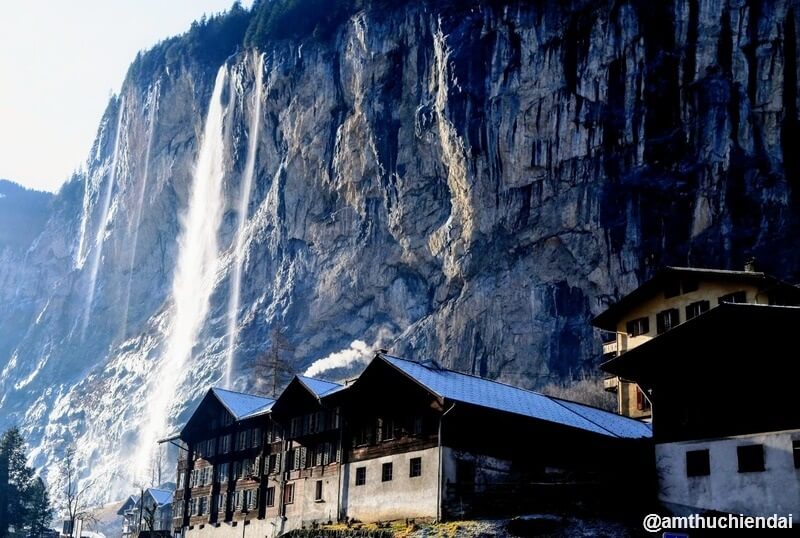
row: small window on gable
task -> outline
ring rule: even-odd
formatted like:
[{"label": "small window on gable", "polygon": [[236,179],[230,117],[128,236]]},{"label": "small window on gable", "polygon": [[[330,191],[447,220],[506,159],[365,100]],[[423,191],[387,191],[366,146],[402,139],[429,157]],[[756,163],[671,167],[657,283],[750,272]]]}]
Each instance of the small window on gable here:
[{"label": "small window on gable", "polygon": [[649,317],[642,317],[627,322],[626,327],[626,331],[632,336],[636,336],[648,333],[649,331]]},{"label": "small window on gable", "polygon": [[737,447],[738,467],[738,472],[742,473],[749,472],[761,472],[765,470],[764,459],[763,445],[759,444],[755,444],[751,445],[742,445]]},{"label": "small window on gable", "polygon": [[719,297],[718,304],[729,303],[746,303],[746,291],[738,291],[736,292],[727,294]]},{"label": "small window on gable", "polygon": [[687,477],[709,476],[710,472],[710,457],[708,448],[703,450],[694,450],[686,452],[686,473]]},{"label": "small window on gable", "polygon": [[664,297],[669,298],[677,296],[681,294],[680,287],[680,282],[677,280],[669,282],[665,285],[664,292]]},{"label": "small window on gable", "polygon": [[680,323],[679,310],[674,308],[659,312],[656,317],[657,325],[657,333],[661,334],[675,327]]},{"label": "small window on gable", "polygon": [[710,306],[709,301],[698,301],[690,304],[686,306],[686,319],[687,321],[702,314],[703,313],[708,311]]},{"label": "small window on gable", "polygon": [[682,282],[682,293],[687,293],[699,290],[699,284],[697,280],[693,279],[684,279]]},{"label": "small window on gable", "polygon": [[421,435],[423,432],[423,418],[421,417],[415,417],[413,421],[412,431],[414,435]]}]

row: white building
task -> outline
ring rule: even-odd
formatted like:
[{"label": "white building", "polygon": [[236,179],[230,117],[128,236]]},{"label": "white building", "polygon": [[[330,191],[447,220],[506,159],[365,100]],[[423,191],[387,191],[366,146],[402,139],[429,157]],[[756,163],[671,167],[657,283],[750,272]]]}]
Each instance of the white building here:
[{"label": "white building", "polygon": [[757,516],[793,516],[794,521],[800,521],[800,408],[797,402],[797,380],[800,376],[794,331],[800,326],[800,307],[747,304],[722,304],[604,363],[603,368],[609,372],[637,383],[652,401],[654,438],[660,501],[674,512],[683,515],[710,511]]}]

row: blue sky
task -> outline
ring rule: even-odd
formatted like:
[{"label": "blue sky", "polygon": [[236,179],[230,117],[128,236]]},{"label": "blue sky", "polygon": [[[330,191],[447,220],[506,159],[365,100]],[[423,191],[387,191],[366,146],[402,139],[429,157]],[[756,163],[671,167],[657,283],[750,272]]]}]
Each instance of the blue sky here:
[{"label": "blue sky", "polygon": [[[111,94],[118,92],[128,66],[139,50],[148,48],[165,38],[186,31],[191,22],[206,13],[215,13],[229,8],[234,0],[39,0],[6,2],[0,14],[0,176],[36,189],[55,191],[86,158],[103,111]],[[245,0],[242,4],[248,8],[253,2]]]}]

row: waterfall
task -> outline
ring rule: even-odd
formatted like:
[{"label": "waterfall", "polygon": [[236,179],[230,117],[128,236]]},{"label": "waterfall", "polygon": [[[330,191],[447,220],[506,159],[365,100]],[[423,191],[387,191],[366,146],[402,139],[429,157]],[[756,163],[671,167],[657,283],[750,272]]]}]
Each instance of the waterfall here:
[{"label": "waterfall", "polygon": [[181,228],[178,239],[178,253],[172,286],[170,321],[166,329],[164,351],[155,367],[149,372],[145,396],[144,413],[139,431],[139,443],[135,456],[133,473],[146,473],[158,437],[165,433],[171,408],[185,375],[185,369],[210,308],[210,301],[218,269],[218,232],[223,214],[224,201],[222,192],[225,154],[224,143],[224,118],[226,110],[222,102],[222,93],[227,79],[227,69],[224,64],[218,71],[195,164],[190,196],[187,209],[181,220]]},{"label": "waterfall", "polygon": [[160,85],[157,81],[149,93],[147,106],[149,106],[147,127],[148,135],[144,158],[143,171],[139,183],[139,188],[132,222],[129,226],[129,235],[132,231],[133,235],[129,250],[130,256],[128,266],[128,276],[121,329],[121,335],[124,340],[126,336],[132,282],[132,278],[135,262],[145,193],[148,186],[150,158],[155,128],[155,120],[157,112]]},{"label": "waterfall", "polygon": [[102,199],[100,217],[95,237],[89,269],[89,287],[84,309],[81,331],[81,341],[85,338],[87,328],[96,290],[96,285],[109,216],[109,211],[113,192],[116,181],[122,134],[122,125],[125,108],[125,100],[123,95],[119,101],[115,139],[113,152],[108,179]]},{"label": "waterfall", "polygon": [[258,59],[254,61],[255,89],[253,93],[253,102],[248,133],[248,146],[244,172],[241,182],[239,203],[237,210],[237,227],[234,243],[233,262],[228,310],[226,365],[224,382],[226,387],[231,387],[235,346],[238,333],[238,313],[240,302],[242,271],[245,240],[245,230],[248,219],[248,211],[255,168],[259,130],[261,119],[261,103],[263,91],[263,55],[258,55]]}]

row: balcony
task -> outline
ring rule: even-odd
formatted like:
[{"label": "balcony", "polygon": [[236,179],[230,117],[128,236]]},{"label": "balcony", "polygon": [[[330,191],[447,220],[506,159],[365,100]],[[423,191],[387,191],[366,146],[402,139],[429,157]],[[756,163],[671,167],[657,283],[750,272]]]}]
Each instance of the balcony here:
[{"label": "balcony", "polygon": [[604,356],[614,354],[612,355],[616,355],[618,350],[618,345],[616,340],[602,344],[602,352]]},{"label": "balcony", "polygon": [[619,378],[615,376],[608,376],[604,378],[603,383],[604,390],[608,392],[616,393],[618,388],[619,382]]}]

